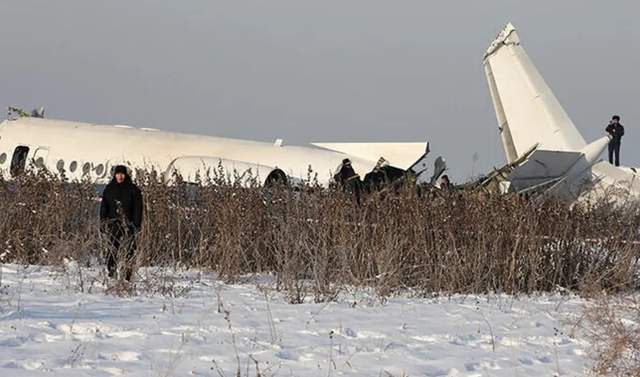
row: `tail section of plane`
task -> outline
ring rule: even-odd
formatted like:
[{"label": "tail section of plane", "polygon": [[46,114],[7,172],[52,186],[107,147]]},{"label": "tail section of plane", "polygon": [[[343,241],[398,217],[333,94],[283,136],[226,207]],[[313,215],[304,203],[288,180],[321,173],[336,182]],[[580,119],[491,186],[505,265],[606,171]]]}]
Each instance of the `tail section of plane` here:
[{"label": "tail section of plane", "polygon": [[542,150],[575,152],[585,147],[585,141],[522,47],[515,27],[509,23],[488,48],[483,59],[485,71],[507,159],[511,163],[537,143]]},{"label": "tail section of plane", "polygon": [[561,151],[537,150],[527,157],[526,161],[514,168],[507,178],[515,191],[521,191],[550,182],[557,182],[553,193],[574,200],[579,196],[585,183],[591,180],[591,167],[595,164],[602,153],[607,147],[610,138],[605,136],[587,145],[578,152]]}]

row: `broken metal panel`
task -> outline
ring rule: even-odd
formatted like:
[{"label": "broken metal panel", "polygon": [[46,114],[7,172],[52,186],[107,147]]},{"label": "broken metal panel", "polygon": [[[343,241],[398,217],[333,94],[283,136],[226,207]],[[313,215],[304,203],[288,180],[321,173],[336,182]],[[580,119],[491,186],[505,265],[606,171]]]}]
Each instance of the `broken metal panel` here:
[{"label": "broken metal panel", "polygon": [[504,193],[504,187],[503,183],[508,181],[507,177],[519,166],[523,164],[536,150],[539,144],[534,144],[512,163],[508,163],[499,168],[495,168],[486,176],[474,181],[458,186],[462,189],[475,190],[482,190],[487,192],[500,193]]},{"label": "broken metal panel", "polygon": [[517,191],[541,184],[551,179],[559,177],[567,173],[583,154],[576,152],[564,152],[536,150],[525,162],[513,169],[507,178],[512,184]]},{"label": "broken metal panel", "polygon": [[509,176],[509,180],[528,178],[551,178],[556,177],[565,173],[572,167],[581,155],[581,152],[565,152],[541,150],[537,150],[529,156],[525,162],[517,167]]},{"label": "broken metal panel", "polygon": [[[407,169],[405,169],[409,172],[411,172],[417,177],[418,177],[427,170],[427,158],[430,152],[429,144],[427,142],[427,145],[424,153]],[[441,157],[438,158],[442,159]]]},{"label": "broken metal panel", "polygon": [[23,117],[28,117],[30,116],[27,112],[20,108],[10,106],[7,108],[8,114],[8,119],[10,120],[14,120]]}]

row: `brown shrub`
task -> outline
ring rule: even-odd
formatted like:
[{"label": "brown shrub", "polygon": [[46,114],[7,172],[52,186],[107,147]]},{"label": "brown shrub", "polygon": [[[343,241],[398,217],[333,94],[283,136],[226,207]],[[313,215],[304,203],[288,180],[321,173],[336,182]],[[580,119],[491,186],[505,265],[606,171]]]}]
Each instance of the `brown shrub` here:
[{"label": "brown shrub", "polygon": [[[156,172],[138,172],[137,181],[145,195],[145,220],[138,242],[138,265],[197,267],[216,271],[225,279],[232,280],[249,273],[269,272],[275,274],[278,287],[287,291],[292,302],[300,302],[309,295],[318,301],[330,300],[346,285],[374,288],[382,297],[407,288],[418,292],[473,293],[495,292],[526,293],[564,288],[579,291],[584,284],[597,284],[607,290],[622,290],[637,287],[638,246],[634,243],[640,221],[637,207],[613,208],[605,203],[571,207],[556,201],[529,201],[516,196],[494,196],[477,193],[459,193],[448,196],[434,195],[428,190],[420,192],[408,185],[391,192],[371,194],[358,206],[351,197],[333,188],[323,189],[312,183],[295,190],[281,188],[265,189],[243,176],[244,185],[238,184],[238,176],[228,176],[216,171],[197,184],[188,184],[175,177],[171,186]],[[99,233],[97,195],[93,186],[86,182],[67,183],[45,173],[30,173],[10,182],[0,179],[0,234],[5,262],[57,264],[67,256],[82,262],[101,254],[105,244]]]},{"label": "brown shrub", "polygon": [[609,296],[605,294],[590,302],[585,312],[584,322],[588,331],[588,336],[592,346],[590,355],[595,359],[594,370],[597,374],[605,376],[632,377],[640,376],[640,303],[637,299],[637,295],[623,295]]}]

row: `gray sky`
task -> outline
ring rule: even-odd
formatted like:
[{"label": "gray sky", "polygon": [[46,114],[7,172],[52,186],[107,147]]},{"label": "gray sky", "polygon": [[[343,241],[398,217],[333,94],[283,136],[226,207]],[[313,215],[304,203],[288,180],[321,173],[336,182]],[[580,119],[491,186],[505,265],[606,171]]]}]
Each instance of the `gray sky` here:
[{"label": "gray sky", "polygon": [[378,1],[372,0],[270,1],[135,1],[1,0],[0,11],[0,106],[16,105],[29,109],[43,104],[51,118],[134,125],[168,130],[270,141],[282,137],[288,145],[316,141],[431,141],[433,153],[445,155],[454,178],[459,182],[471,174],[473,152],[479,153],[475,174],[505,161],[481,63],[484,50],[508,20],[517,25],[524,47],[588,142],[600,136],[611,114],[619,113],[627,130],[622,149],[623,164],[640,165],[640,103],[640,21],[640,5],[635,1],[520,1],[494,0],[472,1]]}]

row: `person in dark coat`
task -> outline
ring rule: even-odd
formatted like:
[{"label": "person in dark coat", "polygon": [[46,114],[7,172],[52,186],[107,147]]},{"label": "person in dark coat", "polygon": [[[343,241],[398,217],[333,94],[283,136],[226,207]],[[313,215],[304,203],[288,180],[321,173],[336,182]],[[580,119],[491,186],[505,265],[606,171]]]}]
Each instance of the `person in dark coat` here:
[{"label": "person in dark coat", "polygon": [[360,176],[356,173],[351,164],[351,161],[346,157],[342,162],[339,172],[334,176],[334,180],[339,183],[342,187],[344,191],[355,196],[356,201],[359,206],[360,202],[361,190],[361,185]]},{"label": "person in dark coat", "polygon": [[110,246],[107,256],[107,266],[109,277],[115,277],[117,269],[119,255],[125,255],[125,272],[124,277],[127,281],[131,280],[133,259],[136,246],[135,238],[142,225],[143,207],[142,192],[132,181],[126,167],[122,165],[117,165],[114,170],[114,175],[111,181],[103,190],[100,212],[101,227],[110,242]]},{"label": "person in dark coat", "polygon": [[605,130],[611,137],[608,147],[609,163],[614,164],[615,159],[615,166],[620,166],[620,151],[621,139],[624,134],[624,127],[620,123],[620,116],[614,115]]},{"label": "person in dark coat", "polygon": [[453,192],[454,188],[452,184],[449,179],[448,175],[444,175],[441,177],[440,188],[443,192],[449,193]]}]

